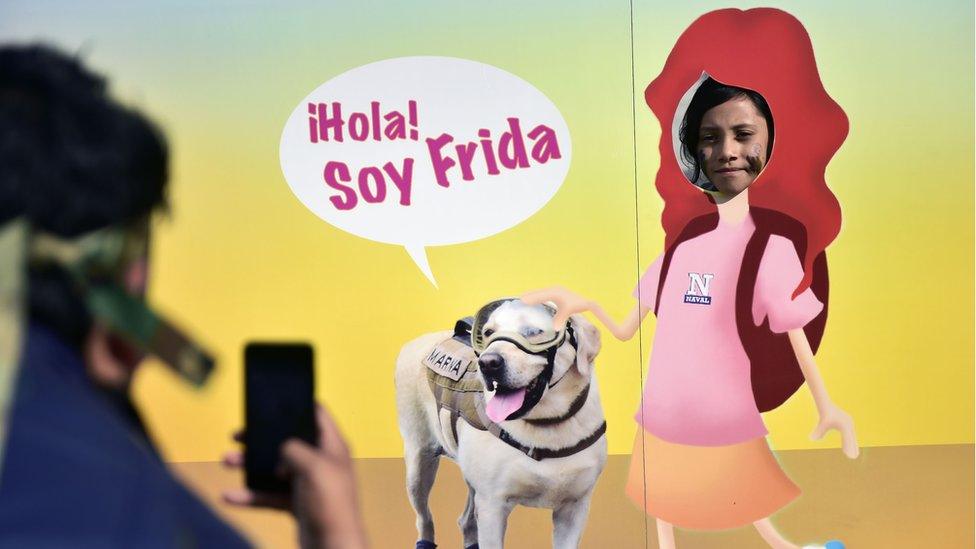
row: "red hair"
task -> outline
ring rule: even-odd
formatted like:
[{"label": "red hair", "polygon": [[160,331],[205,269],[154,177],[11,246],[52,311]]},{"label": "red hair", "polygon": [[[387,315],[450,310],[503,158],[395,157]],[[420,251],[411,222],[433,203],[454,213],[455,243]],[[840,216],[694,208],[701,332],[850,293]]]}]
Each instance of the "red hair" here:
[{"label": "red hair", "polygon": [[674,137],[671,131],[679,102],[688,90],[698,82],[703,72],[721,83],[754,90],[765,98],[773,114],[776,134],[768,164],[749,190],[749,205],[777,211],[795,219],[805,228],[804,276],[793,297],[811,285],[814,260],[838,235],[841,219],[839,203],[827,186],[824,177],[826,166],[848,134],[848,121],[844,112],[827,94],[819,77],[809,36],[800,22],[790,14],[777,9],[758,8],[749,10],[727,9],[710,12],[695,20],[678,39],[660,74],[645,89],[645,100],[660,122],[662,130],[659,148],[661,163],[656,179],[656,187],[665,204],[661,222],[666,233],[665,250],[675,244],[681,232],[693,218],[717,211],[713,202],[687,179],[674,152]]}]

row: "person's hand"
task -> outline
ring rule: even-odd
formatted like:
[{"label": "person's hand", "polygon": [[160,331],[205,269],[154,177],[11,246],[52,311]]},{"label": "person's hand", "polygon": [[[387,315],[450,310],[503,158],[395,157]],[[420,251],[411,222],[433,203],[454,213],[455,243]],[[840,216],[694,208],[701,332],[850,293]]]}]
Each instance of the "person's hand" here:
[{"label": "person's hand", "polygon": [[554,286],[524,293],[519,299],[523,302],[530,305],[543,303],[549,301],[556,305],[557,311],[553,323],[557,329],[565,325],[571,315],[588,311],[592,308],[592,302],[562,286]]},{"label": "person's hand", "polygon": [[[303,548],[344,548],[357,549],[367,547],[368,543],[360,511],[354,471],[348,446],[333,419],[322,406],[316,405],[316,414],[320,433],[319,446],[314,447],[298,439],[289,439],[281,449],[283,473],[291,477],[292,496],[254,492],[246,488],[226,491],[222,495],[226,502],[233,505],[268,507],[292,510],[298,523],[300,543]],[[243,455],[239,450],[224,455],[224,465],[237,468],[244,467]],[[234,438],[240,442],[242,438],[239,432]]]},{"label": "person's hand", "polygon": [[842,443],[842,450],[847,457],[854,459],[858,457],[859,453],[859,448],[856,437],[853,421],[850,415],[832,403],[828,403],[820,412],[819,422],[811,434],[811,439],[816,440],[820,440],[829,430],[834,429],[838,431],[841,435]]}]

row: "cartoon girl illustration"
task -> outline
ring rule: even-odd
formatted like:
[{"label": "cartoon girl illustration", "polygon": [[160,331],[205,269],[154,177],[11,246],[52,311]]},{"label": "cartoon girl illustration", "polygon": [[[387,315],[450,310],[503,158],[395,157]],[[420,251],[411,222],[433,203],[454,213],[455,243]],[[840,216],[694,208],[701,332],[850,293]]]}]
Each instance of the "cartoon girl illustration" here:
[{"label": "cartoon girl illustration", "polygon": [[646,88],[645,99],[663,127],[656,187],[665,204],[661,220],[666,234],[664,250],[641,277],[634,294],[639,302],[623,321],[614,321],[600,305],[562,288],[539,290],[522,297],[527,302],[554,301],[559,308],[557,327],[572,313],[591,311],[620,341],[632,338],[649,311],[659,318],[640,410],[626,494],[656,519],[660,548],[674,548],[673,526],[695,529],[727,529],[753,524],[771,548],[798,548],[775,529],[769,517],[799,496],[800,490],[783,472],[768,445],[761,413],[778,407],[805,382],[820,414],[812,436],[820,439],[830,428],[840,431],[844,454],[855,459],[858,449],[851,417],[831,401],[813,357],[823,333],[827,310],[827,271],[824,249],[839,233],[840,206],[824,180],[825,167],[848,133],[847,117],[822,87],[807,32],[793,16],[775,9],[728,10],[702,15],[679,38],[660,75]]}]

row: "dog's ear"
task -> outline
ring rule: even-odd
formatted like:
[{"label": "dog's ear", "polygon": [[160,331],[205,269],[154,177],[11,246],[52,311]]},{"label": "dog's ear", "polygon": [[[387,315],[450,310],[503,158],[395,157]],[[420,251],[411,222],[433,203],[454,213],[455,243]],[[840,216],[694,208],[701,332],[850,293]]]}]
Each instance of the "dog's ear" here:
[{"label": "dog's ear", "polygon": [[601,349],[601,338],[599,330],[581,314],[575,314],[570,317],[570,323],[573,327],[577,343],[576,367],[580,373],[585,377],[590,377],[592,364]]}]

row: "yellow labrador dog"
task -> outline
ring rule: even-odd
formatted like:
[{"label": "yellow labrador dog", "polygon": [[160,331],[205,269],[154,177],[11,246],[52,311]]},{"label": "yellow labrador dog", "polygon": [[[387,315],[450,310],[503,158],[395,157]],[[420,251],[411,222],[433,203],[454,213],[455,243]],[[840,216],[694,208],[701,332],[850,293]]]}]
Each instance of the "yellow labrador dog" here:
[{"label": "yellow labrador dog", "polygon": [[553,329],[553,308],[543,305],[527,305],[513,298],[487,304],[467,326],[461,320],[454,332],[430,333],[405,344],[398,358],[395,377],[400,432],[404,440],[408,495],[417,515],[418,549],[434,548],[434,528],[428,502],[441,454],[458,463],[469,488],[467,504],[459,520],[465,547],[502,548],[508,515],[516,504],[553,509],[555,548],[577,548],[585,525],[593,488],[607,457],[606,426],[592,363],[600,348],[599,330],[581,316],[573,316],[564,328]]}]

